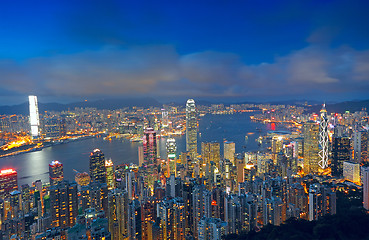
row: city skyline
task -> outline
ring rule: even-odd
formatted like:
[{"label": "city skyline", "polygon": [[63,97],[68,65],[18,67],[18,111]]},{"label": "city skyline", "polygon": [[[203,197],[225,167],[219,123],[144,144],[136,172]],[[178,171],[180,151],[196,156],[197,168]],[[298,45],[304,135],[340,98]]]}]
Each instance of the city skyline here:
[{"label": "city skyline", "polygon": [[0,32],[2,36],[0,54],[0,73],[1,77],[0,100],[5,105],[18,104],[20,96],[36,95],[45,102],[60,102],[123,96],[148,96],[160,99],[193,98],[210,98],[262,101],[297,99],[307,99],[333,101],[367,98],[369,86],[368,76],[369,51],[369,37],[364,23],[369,21],[366,11],[369,5],[368,1],[344,2],[298,1],[232,2],[215,1],[210,4],[187,1],[183,3],[151,3],[147,1],[140,5],[115,1],[98,1],[73,3],[66,1],[57,1],[50,3],[20,1],[21,3],[4,3],[0,13],[2,17]]}]

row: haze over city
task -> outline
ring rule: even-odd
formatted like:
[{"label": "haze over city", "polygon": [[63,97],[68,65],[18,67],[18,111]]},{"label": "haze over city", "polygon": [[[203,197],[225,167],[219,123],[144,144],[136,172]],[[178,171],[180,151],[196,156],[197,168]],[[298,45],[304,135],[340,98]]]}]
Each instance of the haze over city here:
[{"label": "haze over city", "polygon": [[0,26],[0,99],[3,106],[22,103],[30,93],[37,95],[41,102],[69,102],[78,100],[128,96],[148,96],[169,101],[180,97],[183,101],[189,97],[207,99],[267,101],[274,100],[302,99],[326,101],[337,101],[367,98],[369,90],[369,34],[367,28],[369,3],[365,1],[215,1],[208,2],[190,1],[181,2],[161,1],[146,1],[138,3],[117,1],[32,1],[4,1],[0,10],[1,21]]}]

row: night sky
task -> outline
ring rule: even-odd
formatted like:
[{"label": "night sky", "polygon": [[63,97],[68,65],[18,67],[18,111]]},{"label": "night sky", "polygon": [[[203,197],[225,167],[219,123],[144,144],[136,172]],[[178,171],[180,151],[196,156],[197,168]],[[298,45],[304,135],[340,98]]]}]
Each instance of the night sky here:
[{"label": "night sky", "polygon": [[369,1],[333,1],[325,0],[295,1],[238,0],[226,1],[118,1],[73,0],[31,1],[3,0],[0,7],[0,105],[11,105],[26,101],[27,95],[34,94],[39,96],[39,101],[48,102],[52,101],[61,102],[112,97],[137,97],[150,96],[162,101],[188,98],[231,101],[269,101],[295,99],[338,101],[356,99],[369,99]]}]

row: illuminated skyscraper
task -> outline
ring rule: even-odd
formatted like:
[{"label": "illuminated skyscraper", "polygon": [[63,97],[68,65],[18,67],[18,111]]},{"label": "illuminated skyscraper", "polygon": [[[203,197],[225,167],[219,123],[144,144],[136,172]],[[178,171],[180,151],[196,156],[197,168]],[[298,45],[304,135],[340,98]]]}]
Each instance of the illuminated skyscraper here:
[{"label": "illuminated skyscraper", "polygon": [[354,161],[360,163],[367,162],[368,154],[368,133],[369,132],[361,130],[363,131],[355,131],[353,137],[354,158]]},{"label": "illuminated skyscraper", "polygon": [[115,184],[114,169],[113,163],[111,159],[105,161],[106,175],[106,182],[108,186],[108,190],[111,190],[115,188]]},{"label": "illuminated skyscraper", "polygon": [[363,207],[367,210],[369,210],[369,167],[361,167],[362,171],[363,191]]},{"label": "illuminated skyscraper", "polygon": [[328,145],[329,141],[328,136],[328,123],[327,112],[325,108],[325,104],[324,103],[323,107],[320,112],[321,114],[319,129],[319,149],[320,147],[319,156],[320,158],[319,163],[319,167],[323,169],[327,168],[328,166]]},{"label": "illuminated skyscraper", "polygon": [[193,159],[192,160],[196,157],[197,153],[197,114],[195,105],[195,101],[192,99],[188,99],[186,105],[186,151],[190,152],[191,156]]},{"label": "illuminated skyscraper", "polygon": [[228,159],[229,160],[233,163],[234,163],[235,145],[235,143],[230,141],[225,141],[224,144],[224,159]]},{"label": "illuminated skyscraper", "polygon": [[49,171],[50,185],[55,185],[62,181],[63,181],[63,164],[57,160],[53,160],[49,165]]},{"label": "illuminated skyscraper", "polygon": [[343,163],[346,161],[350,161],[350,139],[351,138],[342,136],[343,137],[334,136],[332,140],[332,161],[331,165],[332,175],[338,177],[342,176],[343,170]]},{"label": "illuminated skyscraper", "polygon": [[144,130],[143,143],[143,153],[144,167],[146,168],[146,172],[147,176],[146,175],[145,181],[153,191],[154,184],[154,180],[155,182],[158,178],[157,157],[157,142],[156,133],[153,128],[148,128]]},{"label": "illuminated skyscraper", "polygon": [[220,144],[217,142],[202,142],[201,145],[201,154],[203,161],[207,166],[210,165],[210,162],[214,162],[218,169],[220,168]]},{"label": "illuminated skyscraper", "polygon": [[94,149],[92,153],[91,151],[90,158],[90,173],[91,181],[98,181],[102,183],[106,183],[106,177],[105,158],[103,152],[99,149]]},{"label": "illuminated skyscraper", "polygon": [[176,143],[174,138],[168,138],[166,143],[167,155],[169,159],[175,159],[176,157],[176,152],[177,148]]},{"label": "illuminated skyscraper", "polygon": [[67,181],[63,181],[55,185],[50,187],[49,192],[50,190],[50,212],[52,224],[52,227],[59,227],[63,228],[70,227],[74,226],[76,222],[76,218],[78,214],[78,199],[77,184],[74,182],[70,183]]},{"label": "illuminated skyscraper", "polygon": [[152,165],[152,164],[156,165],[157,153],[157,144],[156,133],[153,128],[148,128],[144,130],[143,144],[144,164],[148,165]]},{"label": "illuminated skyscraper", "polygon": [[319,164],[318,164],[320,160],[319,155],[319,125],[313,121],[309,121],[305,123],[304,124],[303,128],[304,132],[304,164],[303,169],[305,174],[316,173],[318,172],[319,168]]},{"label": "illuminated skyscraper", "polygon": [[31,136],[33,138],[38,138],[39,136],[39,124],[40,126],[39,119],[38,104],[37,100],[37,96],[30,95],[29,98],[29,104],[30,118]]},{"label": "illuminated skyscraper", "polygon": [[170,174],[175,174],[176,168],[176,152],[177,148],[176,143],[174,138],[168,138],[166,143],[167,157],[167,175],[169,178]]},{"label": "illuminated skyscraper", "polygon": [[0,171],[0,198],[4,198],[9,196],[9,193],[15,190],[18,190],[17,179],[17,173],[15,170],[11,169],[4,169]]}]

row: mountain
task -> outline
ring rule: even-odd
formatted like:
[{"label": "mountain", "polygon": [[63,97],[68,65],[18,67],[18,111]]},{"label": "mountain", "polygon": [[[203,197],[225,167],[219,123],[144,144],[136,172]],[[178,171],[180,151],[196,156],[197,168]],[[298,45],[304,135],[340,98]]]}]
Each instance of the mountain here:
[{"label": "mountain", "polygon": [[[50,111],[62,111],[70,109],[74,109],[76,107],[81,107],[85,108],[87,107],[91,107],[99,109],[107,109],[111,110],[134,106],[141,107],[148,107],[152,106],[155,107],[159,107],[163,105],[156,100],[152,98],[121,98],[119,99],[103,99],[94,101],[76,102],[67,104],[53,103],[39,103],[39,112]],[[0,106],[0,115],[7,114],[5,115],[16,114],[21,114],[25,115],[29,114],[28,102],[20,104],[11,106]]]},{"label": "mountain", "polygon": [[[347,101],[338,103],[330,104],[326,104],[326,108],[328,112],[332,112],[343,113],[346,111],[354,112],[356,111],[360,111],[363,109],[369,109],[369,100],[361,100],[357,101]],[[321,110],[322,106],[321,104],[311,106],[308,110],[308,112],[313,112],[317,113]]]}]

